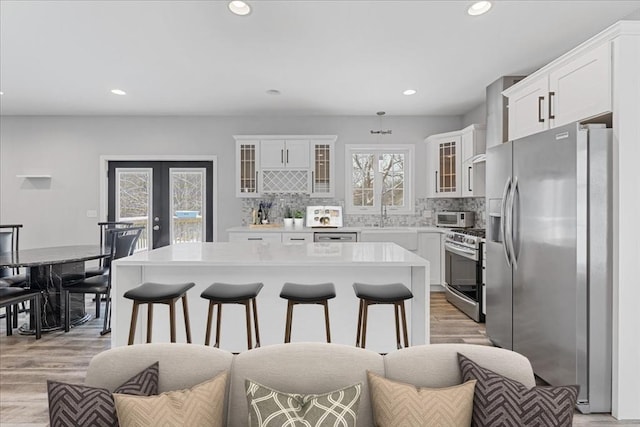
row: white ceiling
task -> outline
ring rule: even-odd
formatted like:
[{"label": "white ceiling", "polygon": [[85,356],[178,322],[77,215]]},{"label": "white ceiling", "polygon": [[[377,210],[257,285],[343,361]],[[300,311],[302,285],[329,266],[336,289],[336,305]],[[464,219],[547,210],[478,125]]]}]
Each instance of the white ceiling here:
[{"label": "white ceiling", "polygon": [[[254,9],[250,15],[241,18],[228,12],[226,1],[24,1],[0,0],[0,91],[0,114],[7,115],[372,115],[383,109],[390,115],[462,115],[483,102],[485,87],[502,75],[529,73],[628,15],[640,19],[640,1],[495,1],[490,13],[476,18],[465,14],[471,1],[284,1],[248,0]],[[127,97],[110,94],[112,88],[127,90]],[[407,87],[419,91],[414,97],[401,95]],[[266,95],[268,88],[282,91],[280,96]]]}]

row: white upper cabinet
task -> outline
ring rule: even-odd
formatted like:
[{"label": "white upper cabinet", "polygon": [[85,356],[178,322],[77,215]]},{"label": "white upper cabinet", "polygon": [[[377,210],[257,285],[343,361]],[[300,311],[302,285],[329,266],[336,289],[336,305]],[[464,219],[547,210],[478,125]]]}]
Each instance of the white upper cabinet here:
[{"label": "white upper cabinet", "polygon": [[513,140],[542,131],[577,121],[586,120],[612,111],[612,72],[611,41],[601,41],[577,48],[503,92],[508,99],[509,139]]},{"label": "white upper cabinet", "polygon": [[236,135],[236,197],[260,197],[266,194],[291,193],[308,194],[312,197],[330,197],[334,195],[334,146],[336,135]]},{"label": "white upper cabinet", "polygon": [[486,145],[485,134],[485,127],[481,125],[472,125],[462,130],[429,136],[426,140],[428,157],[427,162],[428,171],[427,198],[438,198],[479,197],[484,195],[484,163],[474,163],[477,155],[484,154]]},{"label": "white upper cabinet", "polygon": [[310,140],[282,140],[274,139],[272,140],[261,140],[260,163],[262,169],[278,169],[287,168],[308,169],[310,164]]}]

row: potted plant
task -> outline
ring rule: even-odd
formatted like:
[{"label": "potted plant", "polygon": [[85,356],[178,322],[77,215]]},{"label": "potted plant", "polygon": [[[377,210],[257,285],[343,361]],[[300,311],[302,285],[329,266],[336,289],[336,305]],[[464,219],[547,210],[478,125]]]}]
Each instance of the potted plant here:
[{"label": "potted plant", "polygon": [[302,210],[296,210],[294,213],[294,220],[293,218],[294,227],[299,228],[301,228],[305,225],[303,224],[304,218],[304,214]]},{"label": "potted plant", "polygon": [[284,220],[283,218],[285,228],[291,228],[293,225],[293,216],[290,207],[286,207],[285,209],[284,216]]}]

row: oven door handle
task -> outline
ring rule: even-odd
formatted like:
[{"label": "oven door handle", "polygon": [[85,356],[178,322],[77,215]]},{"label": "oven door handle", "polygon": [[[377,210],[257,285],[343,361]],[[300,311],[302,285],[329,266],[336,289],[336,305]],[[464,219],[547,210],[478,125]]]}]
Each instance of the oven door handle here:
[{"label": "oven door handle", "polygon": [[465,249],[445,243],[445,250],[467,258],[472,259],[477,261],[477,256],[476,251],[469,249],[470,250]]}]

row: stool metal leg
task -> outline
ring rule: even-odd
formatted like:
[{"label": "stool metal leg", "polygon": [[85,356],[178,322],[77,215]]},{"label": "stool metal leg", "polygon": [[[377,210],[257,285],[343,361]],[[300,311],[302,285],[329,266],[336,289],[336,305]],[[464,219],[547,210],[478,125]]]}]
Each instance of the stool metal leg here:
[{"label": "stool metal leg", "polygon": [[252,347],[252,340],[251,321],[250,302],[249,300],[245,300],[242,304],[245,306],[246,324],[247,339],[248,345],[248,346],[249,351]]},{"label": "stool metal leg", "polygon": [[64,310],[65,315],[64,324],[64,328],[65,332],[69,332],[70,328],[70,295],[69,291],[63,290],[62,289],[64,304]]},{"label": "stool metal leg", "polygon": [[13,305],[9,304],[5,306],[5,312],[6,328],[6,332],[7,336],[12,336],[13,332],[12,331],[13,327],[12,322],[12,306]]},{"label": "stool metal leg", "polygon": [[258,327],[257,306],[256,299],[252,297],[253,312],[254,322],[254,326],[256,338],[256,348],[260,347],[259,327]]},{"label": "stool metal leg", "polygon": [[214,302],[210,300],[209,304],[207,321],[205,337],[205,345],[208,346],[210,345],[210,341],[211,327],[213,315],[213,311],[215,303]]},{"label": "stool metal leg", "polygon": [[153,307],[154,307],[153,303],[147,303],[147,343],[151,343],[152,341],[152,335],[153,315]]},{"label": "stool metal leg", "polygon": [[42,327],[41,318],[41,309],[40,311],[41,303],[41,298],[40,293],[37,293],[32,301],[30,308],[34,313],[35,323],[36,339],[41,339],[41,331]]},{"label": "stool metal leg", "polygon": [[132,345],[134,341],[138,312],[139,304],[137,301],[134,301],[133,304],[132,314],[129,334],[128,345]]},{"label": "stool metal leg", "polygon": [[325,321],[326,335],[327,343],[331,343],[330,325],[329,316],[328,301],[324,300],[322,303],[323,307],[324,305]]},{"label": "stool metal leg", "polygon": [[395,325],[396,333],[397,349],[401,349],[402,348],[400,340],[400,336],[399,315],[399,303],[395,301],[394,305]]},{"label": "stool metal leg", "polygon": [[361,347],[361,338],[362,320],[363,312],[364,300],[360,299],[359,302],[358,322],[357,329],[356,343],[356,347]]},{"label": "stool metal leg", "polygon": [[175,299],[173,299],[169,301],[170,321],[170,341],[173,343],[177,342],[176,341],[176,331],[175,310]]},{"label": "stool metal leg", "polygon": [[408,340],[407,324],[406,317],[405,307],[404,302],[401,302],[400,305],[401,310],[402,318],[404,333],[404,343],[405,347],[409,347]]},{"label": "stool metal leg", "polygon": [[183,312],[185,325],[186,337],[187,343],[192,343],[190,328],[190,323],[188,307],[187,299],[187,295],[185,293],[182,297]]},{"label": "stool metal leg", "polygon": [[219,302],[215,305],[217,305],[217,312],[216,333],[216,338],[215,342],[214,347],[219,348],[220,339],[221,321],[221,316],[222,304],[223,303]]}]

